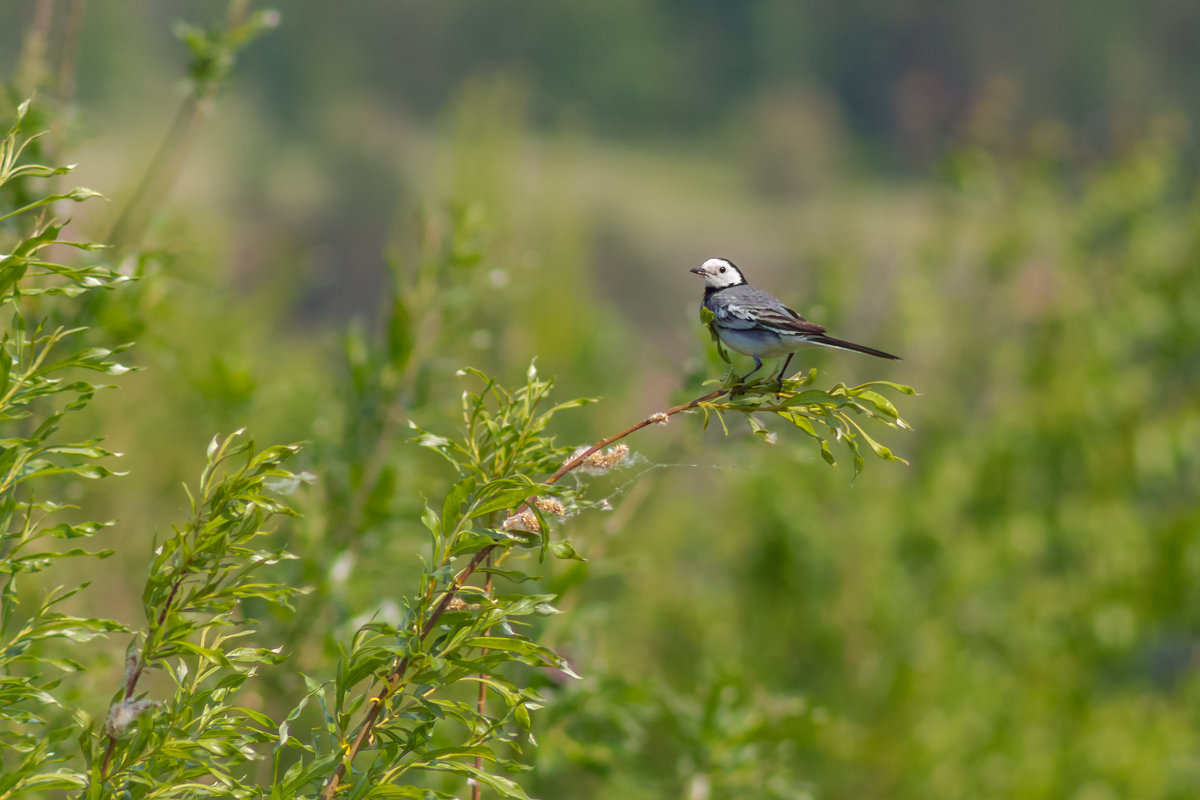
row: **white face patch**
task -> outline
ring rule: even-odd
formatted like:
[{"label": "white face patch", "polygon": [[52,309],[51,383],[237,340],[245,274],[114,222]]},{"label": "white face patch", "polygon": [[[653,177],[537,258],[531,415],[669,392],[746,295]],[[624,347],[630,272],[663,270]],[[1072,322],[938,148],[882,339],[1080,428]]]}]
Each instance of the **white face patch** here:
[{"label": "white face patch", "polygon": [[694,270],[704,278],[707,286],[718,289],[743,283],[744,279],[736,267],[726,259],[712,258],[705,261],[698,270]]}]

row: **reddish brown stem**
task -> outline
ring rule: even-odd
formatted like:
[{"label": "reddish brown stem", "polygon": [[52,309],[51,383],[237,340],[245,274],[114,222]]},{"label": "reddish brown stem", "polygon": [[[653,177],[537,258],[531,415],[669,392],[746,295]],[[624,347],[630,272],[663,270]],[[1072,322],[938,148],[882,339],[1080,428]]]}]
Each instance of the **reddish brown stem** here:
[{"label": "reddish brown stem", "polygon": [[580,466],[593,454],[606,447],[649,425],[663,422],[669,417],[681,412],[693,409],[728,393],[730,389],[721,389],[713,392],[684,404],[680,404],[665,411],[656,413],[633,425],[611,436],[601,440],[592,446],[567,461],[544,482],[548,485],[556,483],[559,479]]}]

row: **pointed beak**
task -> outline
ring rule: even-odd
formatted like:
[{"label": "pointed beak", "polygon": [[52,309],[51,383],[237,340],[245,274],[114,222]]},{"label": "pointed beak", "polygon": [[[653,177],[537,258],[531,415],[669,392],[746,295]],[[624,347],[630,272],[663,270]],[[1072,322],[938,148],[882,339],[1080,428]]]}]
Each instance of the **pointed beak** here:
[{"label": "pointed beak", "polygon": [[694,267],[689,270],[689,272],[696,274],[703,274],[703,268],[701,267]]}]

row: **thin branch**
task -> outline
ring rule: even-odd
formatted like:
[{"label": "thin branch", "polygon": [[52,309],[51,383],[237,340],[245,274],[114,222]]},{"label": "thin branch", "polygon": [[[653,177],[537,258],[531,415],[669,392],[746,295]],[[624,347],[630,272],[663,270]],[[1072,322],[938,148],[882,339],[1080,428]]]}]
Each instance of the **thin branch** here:
[{"label": "thin branch", "polygon": [[[371,700],[369,709],[353,741],[326,784],[322,793],[323,800],[333,800],[341,780],[347,773],[349,766],[370,738],[384,706],[389,698],[400,685],[411,660],[406,656],[398,661],[385,680],[385,684]],[[647,426],[664,422],[672,416],[698,407],[730,393],[731,389],[723,388],[687,402],[656,413],[598,442],[568,460],[543,482],[547,485],[552,485],[583,464],[589,456]],[[497,545],[489,545],[476,553],[468,564],[456,576],[422,628],[420,635],[421,641],[431,632],[452,601],[475,571],[496,549]]]},{"label": "thin branch", "polygon": [[[193,81],[192,89],[182,102],[170,127],[133,194],[123,208],[108,237],[109,243],[119,256],[136,246],[140,240],[151,215],[169,193],[179,175],[207,114],[210,103],[218,88],[216,81],[211,80]],[[243,22],[249,0],[230,0],[226,30],[232,31]]]},{"label": "thin branch", "polygon": [[35,6],[33,19],[24,37],[16,71],[16,86],[20,97],[29,97],[36,91],[46,70],[46,54],[54,7],[54,0],[38,0]]},{"label": "thin branch", "polygon": [[[186,579],[189,560],[181,569],[181,572],[172,586],[167,600],[153,626],[147,630],[147,634],[140,652],[136,654],[134,663],[128,667],[125,679],[123,702],[131,701],[137,685],[145,669],[147,661],[147,652],[153,639],[164,624],[180,588]],[[117,743],[117,737],[110,732],[100,772],[101,781],[107,779],[110,765]]]},{"label": "thin branch", "polygon": [[593,454],[606,447],[651,424],[660,424],[673,415],[696,408],[705,403],[710,402],[730,392],[730,389],[721,389],[691,401],[651,415],[643,420],[611,436],[601,440],[589,448],[567,461],[544,482],[548,485],[554,484],[561,478],[581,465]]},{"label": "thin branch", "polygon": [[140,238],[150,214],[168,194],[197,135],[204,115],[204,100],[193,92],[184,99],[167,134],[152,159],[134,193],[124,207],[108,237],[109,243],[118,254],[135,246]]},{"label": "thin branch", "polygon": [[87,0],[72,0],[65,24],[63,52],[58,72],[58,97],[61,107],[65,108],[73,102],[76,84],[76,69],[79,55],[83,16]]},{"label": "thin branch", "polygon": [[[481,675],[477,700],[477,710],[481,717],[486,717],[487,684],[482,678],[486,676]],[[493,586],[493,575],[489,572],[486,579],[485,590],[485,596],[490,600],[492,596]],[[475,781],[472,787],[472,800],[480,800],[482,788],[479,781]],[[483,759],[481,755],[475,758],[475,767],[479,770],[483,770]],[[489,554],[487,561],[489,567],[493,566],[492,560]],[[490,629],[484,631],[484,636],[490,636]],[[487,650],[483,649],[481,654],[486,654]]]},{"label": "thin branch", "polygon": [[57,79],[57,98],[60,112],[53,118],[51,139],[53,146],[54,157],[63,163],[67,146],[67,120],[69,116],[69,110],[74,100],[76,81],[76,70],[79,57],[83,17],[87,0],[72,0],[64,25],[63,43]]}]

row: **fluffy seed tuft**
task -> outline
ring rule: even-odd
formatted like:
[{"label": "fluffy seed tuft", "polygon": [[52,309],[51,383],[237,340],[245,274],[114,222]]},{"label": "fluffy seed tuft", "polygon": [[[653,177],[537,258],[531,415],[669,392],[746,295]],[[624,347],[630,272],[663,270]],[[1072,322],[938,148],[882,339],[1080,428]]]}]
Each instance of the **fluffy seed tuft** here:
[{"label": "fluffy seed tuft", "polygon": [[148,699],[135,700],[131,699],[124,699],[111,706],[105,721],[105,730],[108,735],[115,739],[123,738],[141,715],[146,712],[159,707],[162,703]]},{"label": "fluffy seed tuft", "polygon": [[540,511],[544,514],[549,514],[561,518],[566,516],[567,512],[565,507],[561,501],[553,497],[534,497],[529,501]]},{"label": "fluffy seed tuft", "polygon": [[504,520],[501,526],[502,530],[509,531],[518,531],[535,534],[540,534],[541,528],[537,516],[530,509],[526,509],[510,516]]},{"label": "fluffy seed tuft", "polygon": [[630,450],[628,445],[622,443],[593,453],[586,457],[580,467],[582,471],[589,474],[598,475],[627,464],[630,456]]}]

